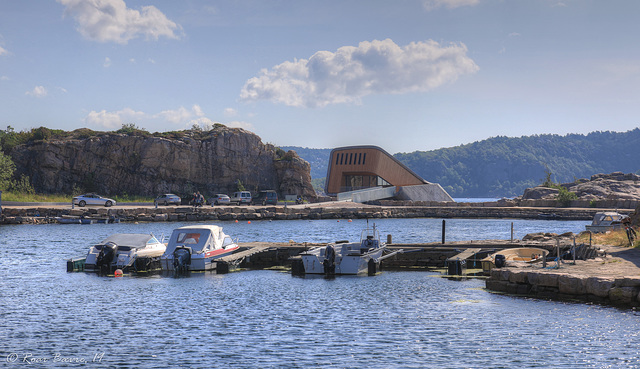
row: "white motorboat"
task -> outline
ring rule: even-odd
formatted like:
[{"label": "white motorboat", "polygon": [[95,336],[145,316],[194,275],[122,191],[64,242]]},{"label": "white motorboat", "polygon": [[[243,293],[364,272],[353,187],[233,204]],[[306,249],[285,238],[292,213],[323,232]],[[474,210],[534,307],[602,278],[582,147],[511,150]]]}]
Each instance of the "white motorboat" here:
[{"label": "white motorboat", "polygon": [[368,227],[362,231],[360,242],[356,242],[350,243],[346,241],[331,243],[325,246],[316,247],[300,254],[305,274],[342,275],[375,274],[379,269],[380,262],[384,259],[403,251],[401,250],[382,256],[386,248],[386,243],[380,241],[379,232],[374,224],[373,228]]},{"label": "white motorboat", "polygon": [[91,247],[87,255],[84,267],[84,271],[93,271],[106,273],[110,273],[117,269],[121,269],[123,272],[138,271],[149,271],[155,269],[160,269],[160,258],[165,251],[166,245],[161,242],[152,234],[113,234],[98,244]]},{"label": "white motorboat", "polygon": [[161,262],[163,271],[174,271],[178,272],[195,271],[203,271],[216,269],[216,259],[230,254],[239,249],[238,244],[222,231],[222,227],[211,225],[199,225],[195,226],[186,226],[174,230],[168,242],[167,248],[161,258]]},{"label": "white motorboat", "polygon": [[597,212],[594,216],[593,220],[591,225],[586,225],[586,230],[596,233],[605,232],[617,229],[621,229],[623,220],[627,215],[622,215],[616,212]]}]

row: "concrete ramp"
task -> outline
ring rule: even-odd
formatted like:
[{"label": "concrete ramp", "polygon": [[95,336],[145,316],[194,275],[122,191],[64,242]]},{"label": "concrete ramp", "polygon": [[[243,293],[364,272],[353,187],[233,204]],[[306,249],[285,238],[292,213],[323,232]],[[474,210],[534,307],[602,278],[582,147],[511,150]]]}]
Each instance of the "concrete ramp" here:
[{"label": "concrete ramp", "polygon": [[338,201],[346,201],[350,200],[354,202],[361,203],[378,200],[392,198],[396,195],[396,189],[395,185],[390,187],[377,187],[353,191],[338,193],[337,198]]},{"label": "concrete ramp", "polygon": [[416,185],[399,187],[398,192],[395,198],[399,200],[420,201],[454,202],[453,198],[437,183],[429,183],[431,184]]}]

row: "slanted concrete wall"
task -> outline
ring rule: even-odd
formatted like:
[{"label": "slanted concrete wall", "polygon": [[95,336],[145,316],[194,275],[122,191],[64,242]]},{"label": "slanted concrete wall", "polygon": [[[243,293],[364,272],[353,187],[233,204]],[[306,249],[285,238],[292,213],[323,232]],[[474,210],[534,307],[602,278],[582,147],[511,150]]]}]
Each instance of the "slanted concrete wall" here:
[{"label": "slanted concrete wall", "polygon": [[448,193],[437,183],[407,186],[400,187],[395,197],[400,200],[419,201],[429,201],[450,202],[454,201]]},{"label": "slanted concrete wall", "polygon": [[391,198],[396,194],[396,186],[390,187],[378,187],[360,190],[352,191],[348,192],[338,193],[337,197],[338,201],[344,201],[351,200],[354,202],[363,203],[365,202]]}]

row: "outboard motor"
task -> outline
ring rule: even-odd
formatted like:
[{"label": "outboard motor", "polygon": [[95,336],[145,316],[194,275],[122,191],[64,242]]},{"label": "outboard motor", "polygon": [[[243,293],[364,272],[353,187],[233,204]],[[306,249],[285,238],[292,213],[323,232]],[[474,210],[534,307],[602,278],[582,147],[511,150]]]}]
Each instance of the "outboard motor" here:
[{"label": "outboard motor", "polygon": [[335,274],[335,252],[334,248],[330,245],[329,244],[326,248],[325,253],[325,259],[323,262],[323,266],[325,275],[331,275]]},{"label": "outboard motor", "polygon": [[189,249],[181,247],[176,248],[173,254],[173,258],[174,272],[179,273],[186,273],[189,269],[191,261],[191,253]]},{"label": "outboard motor", "polygon": [[116,244],[112,242],[108,242],[102,246],[100,252],[97,257],[96,262],[96,267],[98,267],[101,273],[106,273],[110,272],[111,267],[111,263],[112,263],[116,255],[118,248]]},{"label": "outboard motor", "polygon": [[501,254],[496,254],[495,257],[494,262],[497,268],[501,268],[505,266],[506,264],[506,260],[505,256]]}]

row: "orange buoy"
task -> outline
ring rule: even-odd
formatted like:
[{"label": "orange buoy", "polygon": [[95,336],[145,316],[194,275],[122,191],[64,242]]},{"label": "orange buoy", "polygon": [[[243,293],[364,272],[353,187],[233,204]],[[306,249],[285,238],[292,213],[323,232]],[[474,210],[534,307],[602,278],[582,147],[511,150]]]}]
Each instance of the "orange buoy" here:
[{"label": "orange buoy", "polygon": [[246,222],[249,224],[251,224],[251,221]]},{"label": "orange buoy", "polygon": [[350,220],[349,218],[348,222],[352,222],[351,218]]},{"label": "orange buoy", "polygon": [[238,223],[238,220],[236,218],[235,223]]},{"label": "orange buoy", "polygon": [[116,269],[114,273],[114,277],[122,277],[123,275],[123,271],[120,269]]}]

